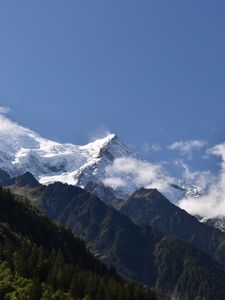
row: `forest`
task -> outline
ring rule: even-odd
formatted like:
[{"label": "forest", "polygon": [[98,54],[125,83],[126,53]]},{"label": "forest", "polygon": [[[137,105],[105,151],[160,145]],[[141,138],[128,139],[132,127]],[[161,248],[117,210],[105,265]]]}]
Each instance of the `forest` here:
[{"label": "forest", "polygon": [[13,300],[47,300],[51,299],[60,300],[125,300],[152,300],[161,298],[160,296],[156,296],[155,292],[138,284],[132,283],[123,279],[118,275],[113,267],[108,268],[94,257],[86,248],[84,243],[79,239],[74,237],[70,231],[51,221],[45,216],[21,197],[13,195],[9,190],[4,190],[0,187],[0,299]]}]

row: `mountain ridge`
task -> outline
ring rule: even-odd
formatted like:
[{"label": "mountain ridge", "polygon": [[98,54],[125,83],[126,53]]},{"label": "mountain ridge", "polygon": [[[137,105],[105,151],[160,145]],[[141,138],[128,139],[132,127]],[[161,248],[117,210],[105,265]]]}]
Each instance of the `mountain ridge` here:
[{"label": "mountain ridge", "polygon": [[8,190],[4,190],[0,187],[0,295],[1,299],[42,300],[83,300],[87,299],[110,300],[118,299],[121,300],[128,299],[139,300],[146,299],[150,300],[163,299],[167,298],[142,286],[124,280],[117,274],[113,268],[109,269],[92,255],[87,249],[83,241],[74,237],[70,231],[52,221],[37,209],[32,206],[25,198],[14,195]]},{"label": "mountain ridge", "polygon": [[[149,226],[141,227],[135,224],[127,217],[117,211],[113,208],[108,206],[95,196],[78,187],[68,185],[59,182],[45,186],[40,184],[36,187],[31,187],[23,180],[14,180],[12,177],[11,181],[12,185],[6,185],[6,187],[17,193],[27,196],[35,206],[37,206],[47,213],[49,217],[70,228],[75,235],[82,237],[93,252],[106,263],[110,265],[113,264],[123,276],[142,283],[149,286],[153,286],[163,292],[172,296],[172,299],[203,300],[222,300],[224,296],[222,286],[220,282],[223,281],[224,266],[216,261],[206,254],[190,244],[177,239],[172,236],[163,234]],[[21,181],[25,186],[17,186],[17,183],[21,184]],[[213,288],[219,285],[218,291]],[[214,280],[209,282],[208,278],[212,278]],[[189,274],[189,270],[192,270],[192,275]],[[142,193],[146,189],[141,189]],[[210,285],[210,290],[206,287]]]},{"label": "mountain ridge", "polygon": [[194,246],[211,255],[216,259],[225,262],[225,233],[211,226],[199,222],[197,218],[189,214],[184,210],[171,203],[165,196],[155,189],[146,189],[142,188],[135,192],[125,201],[118,207],[119,211],[132,219],[134,223],[143,226],[149,225],[162,232],[173,235],[180,239],[193,244]]}]

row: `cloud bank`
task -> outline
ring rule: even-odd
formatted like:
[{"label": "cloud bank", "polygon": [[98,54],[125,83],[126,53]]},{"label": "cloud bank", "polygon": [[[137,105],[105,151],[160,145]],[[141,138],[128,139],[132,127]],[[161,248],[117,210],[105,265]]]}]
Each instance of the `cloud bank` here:
[{"label": "cloud bank", "polygon": [[171,179],[166,173],[160,164],[154,164],[131,157],[122,157],[114,160],[111,166],[106,167],[106,177],[104,180],[104,184],[109,186],[115,189],[123,188],[127,188],[127,190],[134,190],[139,188],[143,186],[147,188],[156,188],[163,192],[167,192],[169,188],[169,183]]},{"label": "cloud bank", "polygon": [[207,145],[207,141],[203,140],[198,140],[194,139],[196,140],[180,141],[176,142],[168,146],[168,149],[172,150],[176,150],[180,151],[181,155],[184,156],[188,156],[190,159],[192,156],[192,154],[194,150],[198,150],[202,148]]},{"label": "cloud bank", "polygon": [[183,199],[179,202],[179,206],[187,211],[192,214],[197,214],[201,216],[208,217],[225,216],[225,142],[214,147],[209,151],[211,154],[219,156],[221,159],[221,168],[218,176],[214,176],[209,173],[202,177],[202,182],[209,185],[205,195],[197,198],[191,198]]},{"label": "cloud bank", "polygon": [[188,165],[181,159],[180,160],[176,160],[175,163],[181,170],[182,174],[182,179],[188,183],[195,185],[201,188],[201,190],[206,191],[208,190],[211,185],[215,183],[217,179],[215,175],[210,172],[209,170],[201,171],[192,171]]},{"label": "cloud bank", "polygon": [[142,151],[147,154],[151,152],[156,152],[161,151],[161,146],[158,144],[150,144],[146,142],[147,143],[144,143],[142,147]]},{"label": "cloud bank", "polygon": [[[193,215],[199,215],[205,217],[213,217],[221,215],[225,216],[225,142],[212,148],[208,153],[215,155],[221,158],[221,168],[219,174],[215,176],[210,170],[200,171],[192,171],[188,165],[182,159],[174,161],[182,171],[182,179],[189,183],[199,187],[204,191],[204,195],[196,198],[184,198],[178,201],[177,205],[188,212]],[[173,190],[170,185],[172,183],[176,181],[174,178],[169,175],[162,166],[162,164],[154,164],[131,157],[122,157],[116,159],[112,164],[106,168],[106,177],[103,183],[115,189],[127,188],[127,191],[139,189],[142,186],[148,188],[156,188],[172,200],[174,195]]]}]

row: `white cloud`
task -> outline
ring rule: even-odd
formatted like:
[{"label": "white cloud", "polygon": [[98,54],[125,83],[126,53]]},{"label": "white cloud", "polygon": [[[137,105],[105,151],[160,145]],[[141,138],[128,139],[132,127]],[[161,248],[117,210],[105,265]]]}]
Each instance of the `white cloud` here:
[{"label": "white cloud", "polygon": [[182,179],[188,183],[195,185],[199,187],[203,190],[205,191],[209,188],[211,184],[216,182],[216,178],[209,170],[199,171],[192,171],[188,165],[181,159],[180,160],[176,160],[175,163],[180,169],[181,167],[182,175]]},{"label": "white cloud", "polygon": [[104,179],[104,184],[111,187],[115,189],[120,188],[126,186],[126,181],[119,177],[109,177]]},{"label": "white cloud", "polygon": [[168,146],[169,149],[172,150],[179,150],[181,153],[181,155],[185,156],[185,155],[191,158],[193,150],[198,150],[202,148],[207,145],[207,141],[203,140],[199,140],[195,139],[196,140],[180,141],[176,142]]},{"label": "white cloud", "polygon": [[5,132],[9,132],[13,134],[13,132],[17,132],[19,133],[22,129],[22,127],[16,123],[12,121],[5,116],[10,110],[8,107],[4,106],[0,106],[0,130],[1,134]]},{"label": "white cloud", "polygon": [[125,188],[129,191],[133,191],[143,186],[149,188],[157,188],[162,192],[166,192],[169,188],[170,177],[166,174],[161,165],[152,164],[132,157],[122,157],[114,160],[113,164],[107,167],[106,168],[106,177],[104,181],[105,184],[110,186],[114,188]]},{"label": "white cloud", "polygon": [[214,146],[211,150],[210,149],[211,154],[218,155],[221,159],[221,168],[219,173],[217,177],[208,175],[207,179],[203,178],[202,180],[208,180],[208,186],[209,184],[208,190],[205,195],[197,198],[184,198],[179,202],[179,206],[187,211],[192,214],[197,214],[206,217],[214,217],[220,215],[225,216],[225,143]]},{"label": "white cloud", "polygon": [[6,131],[10,130],[15,129],[17,128],[17,124],[14,123],[5,117],[4,115],[0,114],[0,131]]},{"label": "white cloud", "polygon": [[9,107],[1,106],[0,107],[0,114],[6,114],[10,111]]},{"label": "white cloud", "polygon": [[92,142],[98,139],[104,138],[105,137],[113,133],[111,133],[111,132],[106,125],[102,124],[99,124],[97,127],[90,132],[89,141],[90,142]]},{"label": "white cloud", "polygon": [[161,146],[158,144],[152,144],[145,142],[147,143],[144,143],[142,147],[142,151],[145,153],[153,152],[157,152],[161,150]]},{"label": "white cloud", "polygon": [[[4,112],[4,109],[0,107],[0,133],[2,134],[6,133],[11,135],[10,136],[14,135],[15,134],[23,134],[28,131],[30,130],[19,125],[15,122],[12,121],[5,116],[2,112]],[[5,108],[5,112],[6,114],[6,110]]]}]

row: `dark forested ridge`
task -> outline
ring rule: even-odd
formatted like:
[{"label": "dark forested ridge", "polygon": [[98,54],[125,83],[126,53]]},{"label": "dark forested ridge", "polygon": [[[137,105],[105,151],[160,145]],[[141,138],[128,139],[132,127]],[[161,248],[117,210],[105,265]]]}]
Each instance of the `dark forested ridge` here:
[{"label": "dark forested ridge", "polygon": [[61,226],[55,224],[19,196],[15,197],[9,190],[4,190],[0,187],[0,299],[17,300],[48,300],[52,299],[59,300],[73,299],[98,300],[134,299],[145,300],[162,299],[150,290],[139,285],[130,283],[120,278],[116,273],[114,269],[109,269],[90,254],[81,240],[74,237],[70,231],[66,230]]},{"label": "dark forested ridge", "polygon": [[184,241],[189,242],[193,245],[211,256],[225,265],[225,234],[219,230],[200,222],[194,217],[189,214],[172,203],[167,199],[156,189],[147,189],[141,188],[141,189],[133,193],[128,200],[125,201],[120,208],[120,212],[132,219],[135,224],[142,225],[149,225],[162,232],[173,235]]},{"label": "dark forested ridge", "polygon": [[191,244],[180,240],[172,236],[156,231],[149,226],[143,227],[134,224],[131,220],[114,209],[106,205],[95,196],[80,188],[61,183],[57,183],[47,186],[43,186],[36,181],[31,174],[27,174],[3,182],[3,185],[10,187],[14,192],[28,196],[34,204],[43,210],[53,219],[58,221],[71,229],[74,234],[83,238],[95,254],[106,263],[115,265],[119,272],[123,276],[140,282],[157,289],[173,297],[171,299],[202,300],[224,300],[225,296],[225,271],[224,266],[218,263],[212,258],[196,248]]}]

